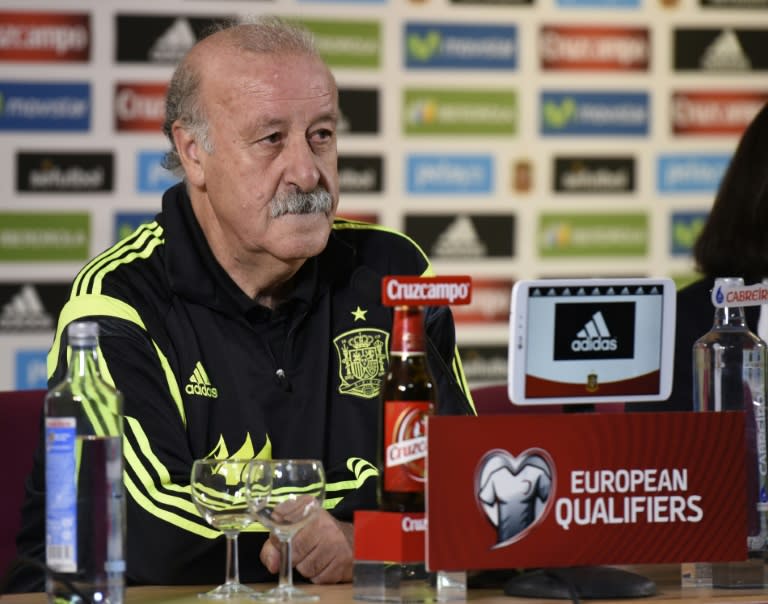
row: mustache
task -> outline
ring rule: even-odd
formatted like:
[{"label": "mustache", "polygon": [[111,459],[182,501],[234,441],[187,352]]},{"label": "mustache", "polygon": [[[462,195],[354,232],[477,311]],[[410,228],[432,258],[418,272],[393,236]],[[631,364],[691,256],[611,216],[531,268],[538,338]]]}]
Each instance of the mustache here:
[{"label": "mustache", "polygon": [[297,214],[330,213],[333,205],[333,200],[331,195],[324,187],[319,187],[310,192],[302,192],[298,191],[294,192],[277,194],[273,198],[270,203],[270,213],[272,218],[277,218],[287,214]]}]

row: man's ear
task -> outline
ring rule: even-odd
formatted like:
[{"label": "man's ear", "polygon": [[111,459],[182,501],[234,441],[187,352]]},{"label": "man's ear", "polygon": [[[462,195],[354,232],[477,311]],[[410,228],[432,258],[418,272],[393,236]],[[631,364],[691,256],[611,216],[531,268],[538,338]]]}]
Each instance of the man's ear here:
[{"label": "man's ear", "polygon": [[194,136],[176,121],[172,127],[172,133],[177,152],[184,169],[186,180],[191,184],[198,187],[202,187],[204,183],[204,173],[199,156],[200,146]]}]

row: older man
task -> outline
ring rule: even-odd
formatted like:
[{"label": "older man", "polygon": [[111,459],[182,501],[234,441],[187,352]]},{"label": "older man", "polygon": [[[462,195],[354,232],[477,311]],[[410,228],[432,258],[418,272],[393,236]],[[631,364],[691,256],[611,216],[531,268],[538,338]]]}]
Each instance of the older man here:
[{"label": "older man", "polygon": [[[100,322],[100,345],[110,378],[125,397],[125,482],[128,499],[128,581],[134,583],[219,583],[224,555],[224,537],[205,523],[190,503],[188,474],[196,457],[321,458],[327,473],[327,508],[295,536],[293,564],[305,578],[320,583],[347,581],[352,577],[352,511],[375,506],[379,386],[385,367],[392,312],[379,302],[379,282],[387,274],[430,274],[431,268],[423,252],[404,235],[373,225],[334,219],[339,196],[336,138],[339,97],[334,79],[305,30],[270,17],[226,27],[200,41],[180,63],[169,86],[165,130],[173,147],[165,161],[184,181],[166,192],[157,218],[94,259],[79,272],[61,316],[51,354],[53,384],[63,377],[66,363],[66,324],[87,316]],[[445,306],[427,311],[430,363],[438,385],[440,413],[474,414],[457,354],[451,312]],[[19,551],[43,560],[45,479],[40,452],[28,486]],[[241,577],[244,581],[271,580],[279,565],[278,549],[262,530],[240,535]],[[16,577],[15,590],[42,588],[41,574]],[[350,351],[360,351],[369,364],[350,363]]]}]

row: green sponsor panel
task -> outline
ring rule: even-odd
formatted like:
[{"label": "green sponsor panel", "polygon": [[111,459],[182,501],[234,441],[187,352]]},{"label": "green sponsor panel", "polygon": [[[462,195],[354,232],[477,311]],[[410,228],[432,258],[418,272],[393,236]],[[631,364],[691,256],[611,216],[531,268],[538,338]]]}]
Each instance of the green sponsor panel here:
[{"label": "green sponsor panel", "polygon": [[672,278],[675,284],[676,289],[679,290],[685,287],[702,278],[703,278],[703,275],[694,271],[687,273],[681,273],[669,275],[671,279]]},{"label": "green sponsor panel", "polygon": [[381,61],[381,29],[379,21],[356,21],[299,19],[295,21],[301,24],[314,34],[317,46],[321,55],[330,67],[355,68],[379,68]]},{"label": "green sponsor panel", "polygon": [[0,212],[0,261],[28,261],[39,262],[86,260],[89,256],[90,228],[90,215],[86,213],[26,213]]},{"label": "green sponsor panel", "polygon": [[518,122],[518,110],[517,93],[510,89],[476,90],[416,89],[406,89],[403,95],[403,126],[405,134],[420,135],[451,134],[508,136],[517,134]]},{"label": "green sponsor panel", "polygon": [[568,213],[550,214],[546,213],[539,216],[538,237],[538,248],[540,257],[544,258],[584,256],[597,257],[643,257],[647,255],[649,235],[648,218],[646,214],[580,214]]}]

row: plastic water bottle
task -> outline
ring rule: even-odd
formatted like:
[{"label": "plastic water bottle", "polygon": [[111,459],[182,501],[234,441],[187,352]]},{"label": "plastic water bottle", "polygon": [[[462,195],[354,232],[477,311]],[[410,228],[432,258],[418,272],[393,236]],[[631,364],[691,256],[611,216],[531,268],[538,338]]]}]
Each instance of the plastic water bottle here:
[{"label": "plastic water bottle", "polygon": [[124,600],[125,542],[125,502],[123,486],[122,423],[122,396],[101,376],[98,343],[98,324],[94,322],[77,322],[69,325],[67,330],[70,349],[68,372],[65,380],[50,390],[45,399],[46,475],[46,589],[49,602],[122,604]]},{"label": "plastic water bottle", "polygon": [[[747,327],[743,307],[715,307],[713,328],[696,341],[693,347],[694,374],[693,395],[695,409],[699,411],[745,411],[745,420],[748,517],[747,549],[750,559],[756,560],[756,575],[739,571],[735,565],[725,566],[727,572],[718,573],[718,568],[723,569],[722,565],[713,565],[713,584],[727,586],[763,585],[763,561],[768,533],[768,461],[766,454],[766,344]],[[743,278],[720,278],[715,281],[715,296],[721,295],[723,287],[744,286]]]}]

